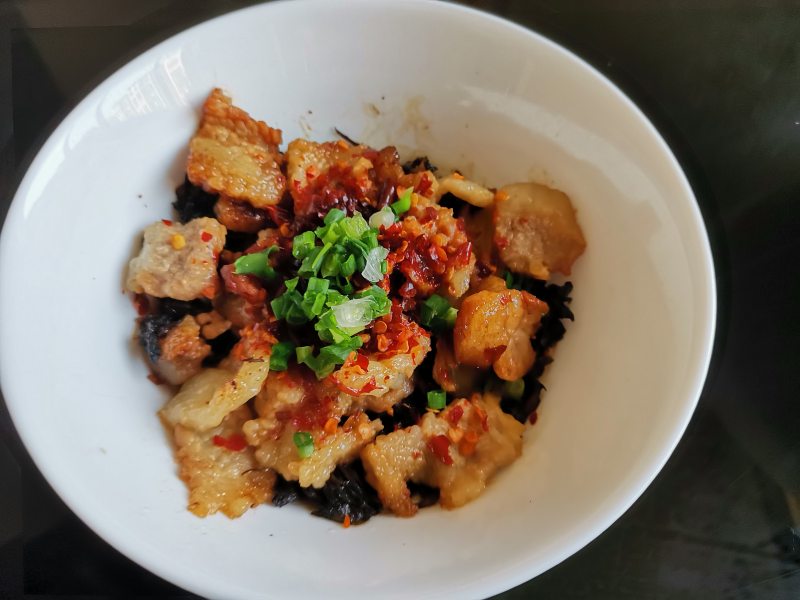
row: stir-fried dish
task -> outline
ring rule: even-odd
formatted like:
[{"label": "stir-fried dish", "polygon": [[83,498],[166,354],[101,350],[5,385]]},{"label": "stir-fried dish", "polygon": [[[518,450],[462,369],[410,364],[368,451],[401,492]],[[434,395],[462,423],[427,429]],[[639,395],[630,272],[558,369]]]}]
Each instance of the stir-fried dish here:
[{"label": "stir-fried dish", "polygon": [[200,127],[190,142],[185,181],[177,190],[176,215],[146,227],[141,252],[130,262],[126,283],[139,313],[136,332],[156,383],[174,386],[174,394],[159,413],[172,439],[180,476],[189,489],[189,510],[201,517],[220,511],[232,518],[263,502],[280,506],[299,499],[314,506],[314,514],[347,524],[363,522],[383,509],[405,517],[436,501],[447,509],[459,507],[481,495],[494,474],[520,456],[525,423],[534,423],[543,387],[539,380],[570,318],[571,283],[549,283],[552,273],[567,275],[586,245],[568,196],[537,183],[518,183],[491,190],[456,173],[442,174],[424,157],[402,164],[394,147],[376,149],[342,140],[320,143],[296,138],[282,151],[281,131],[253,119],[216,88],[204,103]]}]

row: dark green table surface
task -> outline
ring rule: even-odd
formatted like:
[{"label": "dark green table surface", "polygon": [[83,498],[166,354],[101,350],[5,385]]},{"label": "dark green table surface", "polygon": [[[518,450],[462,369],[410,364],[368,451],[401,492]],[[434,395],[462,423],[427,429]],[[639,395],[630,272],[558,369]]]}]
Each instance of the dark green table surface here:
[{"label": "dark green table surface", "polygon": [[[714,359],[699,407],[675,454],[650,488],[618,522],[581,552],[534,580],[502,596],[506,598],[612,599],[723,598],[800,599],[800,375],[800,167],[800,2],[716,0],[535,0],[485,0],[466,2],[530,27],[571,49],[598,68],[637,102],[666,138],[689,176],[707,224],[715,257],[719,294],[719,315]],[[194,23],[253,2],[198,0],[0,0],[0,209],[4,215],[16,185],[31,157],[61,116],[108,73],[145,48]],[[117,596],[186,597],[190,595],[142,569],[102,541],[66,508],[33,466],[0,403],[0,598],[99,597]]]}]

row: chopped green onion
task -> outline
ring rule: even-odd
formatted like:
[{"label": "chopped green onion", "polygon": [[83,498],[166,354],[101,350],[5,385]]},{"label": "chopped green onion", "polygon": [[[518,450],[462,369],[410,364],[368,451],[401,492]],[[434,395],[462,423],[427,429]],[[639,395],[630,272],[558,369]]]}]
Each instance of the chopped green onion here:
[{"label": "chopped green onion", "polygon": [[288,367],[288,361],[290,356],[294,354],[295,347],[293,343],[288,341],[276,343],[272,348],[272,352],[270,358],[270,370],[277,371],[285,371]]},{"label": "chopped green onion", "polygon": [[276,278],[276,273],[269,263],[269,256],[278,249],[278,245],[274,245],[260,252],[243,255],[236,260],[234,264],[234,273],[242,275],[254,275],[263,279],[272,280]]},{"label": "chopped green onion", "polygon": [[348,297],[342,294],[335,290],[329,290],[327,293],[326,306],[332,307],[347,301]]},{"label": "chopped green onion", "polygon": [[313,438],[309,432],[300,431],[293,434],[293,441],[301,458],[307,458],[313,454],[314,450],[314,445]]},{"label": "chopped green onion", "polygon": [[344,277],[348,277],[352,276],[355,272],[356,268],[356,261],[354,255],[349,255],[339,266],[339,273]]},{"label": "chopped green onion", "polygon": [[411,196],[414,188],[409,187],[399,196],[397,201],[389,205],[395,214],[399,215],[408,211],[411,207]]},{"label": "chopped green onion", "polygon": [[356,327],[363,329],[374,319],[374,303],[372,299],[368,298],[359,298],[347,301],[332,308],[332,312],[339,327],[345,328]]},{"label": "chopped green onion", "polygon": [[393,210],[388,206],[384,206],[381,210],[373,214],[370,218],[368,222],[371,228],[379,230],[381,226],[389,228],[395,222],[396,218]]},{"label": "chopped green onion", "polygon": [[377,283],[383,279],[383,275],[381,266],[384,262],[389,253],[388,249],[382,246],[378,246],[371,249],[366,258],[365,266],[361,274],[368,281],[372,283]]},{"label": "chopped green onion", "polygon": [[346,213],[340,209],[334,208],[328,212],[323,221],[325,225],[330,225],[339,221],[340,221],[346,217]]},{"label": "chopped green onion", "polygon": [[443,326],[450,326],[455,323],[455,318],[457,314],[457,310],[453,308],[447,300],[441,296],[434,294],[423,302],[421,307],[420,318],[421,323],[425,326],[439,328]]},{"label": "chopped green onion", "polygon": [[294,291],[296,288],[299,281],[299,277],[295,277],[285,281],[284,284],[288,291]]},{"label": "chopped green onion", "polygon": [[427,394],[427,403],[429,408],[439,410],[444,409],[446,405],[446,392],[442,390],[437,390],[433,391],[429,391]]},{"label": "chopped green onion", "polygon": [[298,363],[304,364],[313,370],[318,379],[323,379],[329,375],[335,370],[336,366],[343,364],[353,351],[361,347],[362,343],[360,338],[356,337],[348,337],[337,343],[321,347],[318,357],[313,355],[313,348],[309,346],[299,347],[295,351]]},{"label": "chopped green onion", "polygon": [[524,393],[525,389],[525,381],[521,378],[516,380],[506,382],[503,389],[504,395],[512,398],[516,400],[521,399]]},{"label": "chopped green onion", "polygon": [[345,239],[358,239],[365,233],[370,230],[369,225],[360,213],[355,213],[352,217],[342,220],[339,224],[339,229]]},{"label": "chopped green onion", "polygon": [[359,292],[354,296],[357,298],[369,298],[373,304],[374,316],[373,318],[377,318],[388,314],[391,310],[391,301],[384,290],[374,285],[369,288]]},{"label": "chopped green onion", "polygon": [[301,346],[295,348],[296,359],[298,363],[304,363],[308,357],[313,355],[313,346]]},{"label": "chopped green onion", "polygon": [[294,237],[292,249],[292,255],[298,259],[302,259],[306,257],[315,246],[316,237],[313,231],[307,231]]}]

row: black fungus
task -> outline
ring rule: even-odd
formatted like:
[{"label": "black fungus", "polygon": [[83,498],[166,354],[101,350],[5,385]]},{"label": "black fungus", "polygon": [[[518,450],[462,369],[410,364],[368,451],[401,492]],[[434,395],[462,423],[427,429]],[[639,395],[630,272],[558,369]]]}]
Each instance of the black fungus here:
[{"label": "black fungus", "polygon": [[258,235],[249,233],[239,232],[228,230],[226,236],[224,248],[232,252],[243,252],[254,244],[255,244],[258,238]]},{"label": "black fungus", "polygon": [[218,195],[205,192],[202,188],[191,183],[187,176],[183,183],[176,190],[176,199],[173,203],[173,207],[177,211],[180,222],[185,223],[199,217],[215,217],[213,208],[218,198]]},{"label": "black fungus", "polygon": [[405,428],[417,424],[426,411],[427,405],[427,392],[439,388],[433,379],[432,371],[434,362],[435,352],[429,352],[423,361],[414,372],[415,383],[413,392],[407,397],[393,405],[391,413],[387,412],[379,413],[367,413],[372,418],[379,418],[383,426],[382,433],[389,433],[399,428]]},{"label": "black fungus", "polygon": [[177,321],[188,315],[197,315],[201,313],[212,311],[212,305],[210,301],[205,299],[198,299],[190,301],[182,301],[169,298],[163,298],[158,301],[156,313],[166,315],[172,317]]},{"label": "black fungus", "polygon": [[278,507],[282,507],[298,500],[301,495],[301,489],[297,481],[287,481],[278,474],[273,490],[272,504]]},{"label": "black fungus", "polygon": [[311,514],[342,523],[348,515],[352,524],[365,522],[380,511],[382,507],[376,492],[366,481],[363,467],[359,460],[347,465],[341,465],[336,468],[324,486],[318,489],[312,487],[302,488],[295,482],[288,482],[279,476],[273,491],[273,506],[283,506],[297,500],[303,500],[315,507]]},{"label": "black fungus", "polygon": [[438,169],[429,160],[427,156],[419,156],[407,162],[402,165],[403,171],[407,174],[421,172],[426,170],[435,173]]},{"label": "black fungus", "polygon": [[536,353],[536,359],[533,366],[524,378],[525,392],[520,401],[506,397],[501,400],[501,408],[524,424],[539,405],[541,400],[541,392],[545,389],[539,380],[548,364],[552,361],[549,351],[562,339],[566,331],[563,320],[574,320],[574,316],[568,305],[571,301],[572,283],[567,282],[561,286],[528,277],[515,276],[512,287],[527,291],[548,304],[549,311],[542,319],[532,342],[532,346]]},{"label": "black fungus", "polygon": [[433,487],[423,484],[409,481],[407,483],[411,496],[412,501],[420,508],[424,508],[436,504],[439,500],[440,492],[438,488]]},{"label": "black fungus", "polygon": [[144,317],[140,320],[139,327],[139,341],[151,363],[157,363],[161,353],[160,341],[165,337],[168,332],[176,323],[175,319],[166,314],[152,314]]},{"label": "black fungus", "polygon": [[240,339],[236,334],[229,330],[227,330],[215,338],[207,341],[211,348],[211,352],[203,361],[203,367],[213,367],[218,365],[223,359],[229,355],[233,347]]},{"label": "black fungus", "polygon": [[155,311],[141,318],[139,322],[139,341],[150,361],[155,364],[160,356],[161,350],[160,343],[172,327],[176,325],[184,316],[197,314],[210,311],[212,307],[210,301],[201,299],[190,301],[181,301],[168,298],[162,298],[154,305]]}]

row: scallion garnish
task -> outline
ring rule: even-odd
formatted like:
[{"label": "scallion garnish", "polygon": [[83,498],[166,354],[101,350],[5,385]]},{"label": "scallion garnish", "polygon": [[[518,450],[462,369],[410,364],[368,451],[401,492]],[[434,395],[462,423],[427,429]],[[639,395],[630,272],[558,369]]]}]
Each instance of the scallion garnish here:
[{"label": "scallion garnish", "polygon": [[446,392],[442,390],[435,390],[427,392],[427,403],[428,407],[432,409],[439,410],[444,409],[446,405]]},{"label": "scallion garnish", "polygon": [[422,303],[420,311],[420,320],[423,325],[436,329],[452,328],[455,323],[458,311],[444,298],[434,293]]},{"label": "scallion garnish", "polygon": [[234,263],[234,273],[240,275],[254,275],[266,280],[274,280],[277,274],[268,261],[271,254],[278,250],[278,245],[273,245],[266,249],[266,250],[241,256]]},{"label": "scallion garnish", "polygon": [[341,209],[333,209],[325,216],[322,227],[299,234],[293,239],[292,254],[300,263],[297,277],[284,281],[285,291],[271,301],[270,305],[276,318],[294,327],[312,322],[321,342],[328,343],[319,347],[319,353],[315,355],[312,346],[295,348],[296,361],[311,368],[319,379],[326,377],[339,365],[343,364],[352,351],[361,346],[361,339],[355,336],[374,320],[389,313],[392,305],[385,291],[375,286],[354,294],[354,285],[350,278],[358,272],[369,282],[376,283],[382,280],[388,271],[387,258],[389,251],[378,242],[378,228],[371,227],[359,212],[348,218]]},{"label": "scallion garnish", "polygon": [[313,454],[314,450],[314,445],[313,438],[309,432],[300,431],[293,434],[293,441],[301,458],[307,458]]},{"label": "scallion garnish", "polygon": [[409,187],[399,196],[397,201],[389,205],[395,214],[399,215],[408,211],[411,207],[411,196],[413,192],[413,188]]},{"label": "scallion garnish", "polygon": [[270,358],[270,370],[277,371],[285,371],[288,367],[288,360],[294,353],[295,346],[292,342],[284,341],[273,345]]}]

